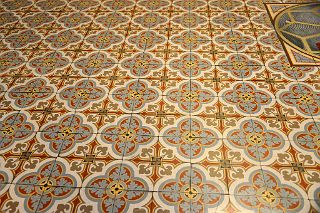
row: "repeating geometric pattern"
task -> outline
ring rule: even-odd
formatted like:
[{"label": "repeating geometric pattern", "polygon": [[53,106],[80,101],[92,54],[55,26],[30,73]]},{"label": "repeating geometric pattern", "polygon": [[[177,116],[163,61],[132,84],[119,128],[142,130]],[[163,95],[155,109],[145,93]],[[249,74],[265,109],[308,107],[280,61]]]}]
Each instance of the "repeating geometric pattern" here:
[{"label": "repeating geometric pattern", "polygon": [[87,0],[2,0],[0,4],[0,212],[106,212],[159,213],[182,212],[190,213],[233,212],[320,212],[320,66],[292,66],[264,5],[278,4],[272,10],[281,10],[280,4],[303,4],[309,2],[300,0]]}]

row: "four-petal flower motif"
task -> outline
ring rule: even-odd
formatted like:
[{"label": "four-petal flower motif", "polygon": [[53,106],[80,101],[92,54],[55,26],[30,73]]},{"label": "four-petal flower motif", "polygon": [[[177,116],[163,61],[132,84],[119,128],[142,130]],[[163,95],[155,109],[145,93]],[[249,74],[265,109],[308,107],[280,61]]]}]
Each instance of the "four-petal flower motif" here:
[{"label": "four-petal flower motif", "polygon": [[285,77],[291,80],[298,80],[303,79],[309,75],[311,73],[313,73],[318,70],[317,69],[313,67],[293,66],[292,67],[287,58],[284,54],[280,54],[277,58],[273,59],[272,59],[268,62],[267,63],[267,67],[273,71],[281,73],[283,73]]},{"label": "four-petal flower motif", "polygon": [[45,0],[43,1],[38,1],[35,5],[39,7],[41,9],[46,11],[50,11],[59,7],[61,7],[65,5],[66,4],[65,1],[59,0]]},{"label": "four-petal flower motif", "polygon": [[315,158],[312,159],[317,159],[318,162],[320,162],[320,122],[309,121],[301,125],[304,127],[303,130],[297,131],[295,133],[291,133],[293,140],[293,146],[297,147],[299,149],[303,152],[313,153],[315,157]]},{"label": "four-petal flower motif", "polygon": [[206,3],[202,1],[196,0],[178,0],[180,1],[176,1],[175,0],[174,5],[181,7],[182,9],[190,11],[191,10],[199,9],[204,6],[206,5]]},{"label": "four-petal flower motif", "polygon": [[230,11],[236,9],[238,7],[243,5],[244,4],[240,1],[228,0],[213,0],[215,1],[210,1],[210,6],[220,8],[222,10],[226,11]]},{"label": "four-petal flower motif", "polygon": [[162,140],[167,144],[176,148],[182,161],[187,161],[191,159],[195,160],[195,159],[199,158],[201,159],[207,155],[203,154],[210,149],[212,150],[219,145],[219,141],[218,136],[214,131],[214,130],[204,126],[204,121],[197,118],[184,118],[179,121],[174,126],[170,126],[164,129],[162,135],[163,135]]},{"label": "four-petal flower motif", "polygon": [[120,24],[126,24],[129,20],[129,18],[125,16],[120,13],[109,13],[103,16],[98,16],[100,17],[96,18],[96,22],[101,24],[103,27],[108,28],[108,29],[117,27]]},{"label": "four-petal flower motif", "polygon": [[144,7],[148,10],[158,10],[164,7],[165,7],[169,6],[169,2],[164,0],[142,0],[144,1],[140,1],[139,0],[138,5],[140,5]]},{"label": "four-petal flower motif", "polygon": [[116,101],[120,102],[125,111],[139,111],[145,108],[145,105],[151,102],[156,103],[159,98],[159,93],[156,89],[152,88],[151,89],[148,83],[143,80],[135,80],[128,82],[126,86],[120,88],[116,88],[112,93],[112,98]]},{"label": "four-petal flower motif", "polygon": [[62,53],[55,51],[57,52],[50,52],[45,55],[41,57],[37,57],[33,59],[29,62],[29,66],[35,69],[35,73],[39,75],[46,75],[50,74],[56,70],[59,69],[63,68],[69,64],[70,63],[68,59],[62,55]]},{"label": "four-petal flower motif", "polygon": [[88,124],[81,114],[69,114],[64,116],[57,122],[50,123],[45,125],[42,129],[39,139],[49,144],[45,147],[48,148],[53,155],[66,155],[74,150],[77,145],[83,145],[91,142],[94,137],[93,133],[97,131],[94,126]]},{"label": "four-petal flower motif", "polygon": [[218,68],[224,71],[229,72],[236,78],[241,79],[247,79],[251,77],[252,77],[253,73],[257,73],[263,69],[263,65],[260,62],[253,59],[249,57],[244,54],[231,54],[227,59],[223,60],[218,63],[219,64]]},{"label": "four-petal flower motif", "polygon": [[254,84],[247,82],[243,82],[241,83],[235,83],[231,88],[233,89],[227,89],[226,91],[222,92],[222,99],[220,99],[228,104],[230,104],[235,105],[236,109],[241,113],[246,115],[255,114],[253,115],[261,114],[261,108],[264,107],[272,105],[274,101],[274,99],[270,94],[263,90],[258,90]]},{"label": "four-petal flower motif", "polygon": [[2,2],[2,5],[6,7],[9,10],[16,10],[21,9],[25,7],[27,7],[31,5],[32,5],[32,1],[28,0],[20,1],[22,0],[14,0],[10,1],[6,1]]},{"label": "four-petal flower motif", "polygon": [[91,21],[90,17],[85,15],[84,13],[78,12],[76,13],[72,13],[66,16],[64,16],[58,19],[59,22],[63,23],[64,27],[67,28],[72,28],[77,27],[85,23],[87,23]]},{"label": "four-petal flower motif", "polygon": [[187,28],[195,28],[202,24],[203,24],[207,21],[206,20],[205,18],[201,16],[196,13],[191,12],[189,13],[184,13],[181,15],[177,16],[172,19],[173,21],[174,22],[180,24],[182,27]]},{"label": "four-petal flower motif", "polygon": [[134,35],[130,37],[129,37],[128,41],[133,44],[135,44],[137,48],[144,50],[149,50],[165,42],[165,38],[164,37],[157,34],[156,32],[152,31],[143,31],[138,34],[139,35]]},{"label": "four-petal flower motif", "polygon": [[9,51],[11,52],[6,52],[0,55],[0,73],[4,73],[7,72],[13,68],[14,68],[18,67],[24,63],[25,59],[20,56],[19,52],[15,51]]},{"label": "four-petal flower motif", "polygon": [[201,84],[200,84],[195,81],[188,81],[180,84],[178,88],[173,88],[166,92],[165,99],[170,103],[172,103],[178,106],[178,110],[183,113],[200,113],[206,105],[211,104],[211,105],[215,103],[216,101],[216,94],[215,92],[208,89],[203,89]]},{"label": "four-petal flower motif", "polygon": [[80,0],[76,0],[76,1],[69,2],[71,3],[69,4],[77,10],[81,10],[80,11],[86,10],[90,8],[95,7],[99,5],[99,2],[94,0],[88,0],[84,1]]},{"label": "four-petal flower motif", "polygon": [[243,34],[243,33],[238,31],[232,30],[233,31],[228,31],[226,32],[222,35],[220,35],[215,38],[215,41],[219,44],[225,45],[226,47],[232,51],[236,51],[238,52],[243,51],[249,47],[250,45],[254,44],[254,38],[251,37]]},{"label": "four-petal flower motif", "polygon": [[147,28],[154,28],[166,22],[167,22],[168,19],[166,17],[162,16],[157,13],[147,13],[145,14],[137,17],[133,19],[133,21],[141,25],[142,27]]},{"label": "four-petal flower motif", "polygon": [[145,124],[142,117],[133,115],[135,116],[125,116],[121,118],[113,124],[108,124],[102,127],[100,137],[102,144],[107,144],[112,146],[112,151],[115,158],[119,158],[128,157],[136,154],[137,150],[142,147],[150,147],[157,139],[155,134],[155,130],[154,130]]},{"label": "four-petal flower motif", "polygon": [[305,116],[316,116],[320,115],[320,92],[317,92],[317,90],[312,88],[308,85],[307,85],[300,83],[295,83],[290,85],[288,89],[285,90],[287,91],[280,92],[278,96],[281,103],[282,103],[286,106],[288,106],[296,108],[298,112]]},{"label": "four-petal flower motif", "polygon": [[84,189],[83,197],[85,197],[95,204],[94,206],[95,210],[94,212],[128,212],[129,207],[146,199],[149,188],[147,180],[142,178],[137,174],[138,168],[131,164],[123,163],[114,165],[107,169],[108,170],[104,174],[94,177],[86,183],[83,183],[87,186]]},{"label": "four-petal flower motif", "polygon": [[16,196],[23,199],[24,201],[23,205],[20,205],[24,212],[36,212],[43,213],[47,212],[53,205],[60,201],[66,202],[71,199],[75,196],[77,191],[74,188],[78,186],[77,181],[77,173],[67,174],[71,171],[65,167],[69,162],[63,161],[53,160],[55,161],[47,161],[40,166],[37,170],[33,172],[27,171],[23,173],[21,177],[17,177],[13,192]]},{"label": "four-petal flower motif", "polygon": [[265,35],[265,34],[259,37],[258,39],[262,44],[267,45],[272,47],[277,51],[283,51],[283,48],[279,39],[275,31],[273,31],[269,32],[269,33]]},{"label": "four-petal flower motif", "polygon": [[188,53],[181,55],[179,59],[174,59],[169,62],[169,67],[180,72],[180,74],[184,77],[190,78],[197,77],[203,73],[204,72],[209,70],[212,66],[211,62],[208,60],[203,59],[198,55],[194,53]]},{"label": "four-petal flower motif", "polygon": [[219,206],[221,209],[226,204],[224,195],[223,184],[218,180],[207,180],[209,175],[204,173],[205,169],[202,167],[192,166],[194,167],[183,167],[175,172],[176,176],[167,180],[160,184],[157,194],[162,202],[167,205],[174,208],[174,212],[186,212],[190,213],[199,212],[212,212],[209,210],[215,210]]},{"label": "four-petal flower motif", "polygon": [[104,99],[107,93],[106,92],[104,88],[96,84],[98,83],[92,79],[88,79],[90,80],[81,80],[77,82],[74,86],[68,86],[62,89],[59,93],[59,97],[66,102],[66,106],[72,110],[83,110],[89,107],[93,102]]},{"label": "four-petal flower motif", "polygon": [[106,1],[103,5],[106,7],[110,8],[112,10],[121,10],[125,8],[130,7],[134,5],[134,4],[135,3],[130,0],[110,0]]},{"label": "four-petal flower motif", "polygon": [[78,59],[74,64],[75,67],[81,70],[82,74],[88,76],[95,76],[100,74],[102,70],[107,69],[108,69],[114,66],[115,62],[114,60],[109,57],[104,53],[102,52],[98,52],[100,53],[93,53],[86,57],[81,59]]},{"label": "four-petal flower motif", "polygon": [[59,49],[64,48],[70,45],[70,44],[79,42],[81,39],[81,38],[75,31],[71,30],[66,30],[53,35],[51,35],[46,38],[46,42],[50,43],[51,47],[55,49]]},{"label": "four-petal flower motif", "polygon": [[279,132],[280,131],[275,131],[268,128],[266,123],[260,120],[251,118],[250,120],[246,119],[242,120],[237,126],[240,128],[233,129],[226,133],[226,141],[231,147],[235,147],[243,150],[245,154],[243,156],[254,163],[260,162],[267,163],[270,161],[272,162],[276,158],[276,154],[285,152],[289,145],[287,140],[286,142],[284,138]]},{"label": "four-petal flower motif", "polygon": [[32,123],[28,121],[27,114],[25,113],[12,113],[3,117],[0,122],[0,152],[2,153],[12,146],[15,143],[19,142],[23,142],[33,137],[36,126]]},{"label": "four-petal flower motif", "polygon": [[220,25],[226,28],[237,28],[241,25],[246,23],[247,21],[248,23],[248,19],[242,16],[235,13],[225,12],[227,13],[223,13],[215,17],[213,17],[212,22],[215,24]]},{"label": "four-petal flower motif", "polygon": [[122,41],[122,37],[118,35],[112,31],[102,31],[95,35],[90,36],[86,39],[87,41],[88,42],[94,46],[94,48],[99,49],[106,49],[113,45],[120,43]]},{"label": "four-petal flower motif", "polygon": [[200,35],[197,31],[185,31],[180,34],[181,35],[173,36],[171,39],[171,41],[175,44],[176,44],[180,45],[183,49],[188,50],[195,50],[199,48],[199,47],[207,44],[210,43],[210,39],[205,36]]},{"label": "four-petal flower motif", "polygon": [[274,29],[274,27],[271,22],[270,19],[269,15],[266,13],[257,13],[257,15],[252,17],[251,20],[252,20],[252,24],[256,25],[256,27],[259,27],[259,25],[262,25],[264,29],[265,28]]},{"label": "four-petal flower motif", "polygon": [[10,12],[4,12],[6,13],[1,13],[0,16],[0,26],[3,26],[17,21],[18,19],[17,15],[16,17],[14,13]]},{"label": "four-petal flower motif", "polygon": [[252,211],[254,208],[258,212],[286,212],[290,213],[301,212],[307,212],[310,207],[310,203],[301,198],[308,197],[304,192],[299,186],[292,182],[288,183],[287,182],[283,183],[283,179],[278,178],[283,176],[275,171],[264,167],[262,171],[260,167],[258,168],[254,168],[248,172],[247,180],[242,179],[233,183],[230,187],[230,194],[236,195],[231,197],[232,201],[241,207],[242,211],[245,212]]},{"label": "four-petal flower motif", "polygon": [[18,109],[25,109],[29,108],[33,106],[40,101],[48,100],[49,99],[54,96],[55,88],[46,81],[46,79],[40,78],[34,78],[29,81],[23,85],[18,86],[11,88],[7,94],[7,95],[12,101],[14,103],[13,106]]},{"label": "four-petal flower motif", "polygon": [[22,48],[36,42],[40,41],[41,37],[40,35],[36,34],[37,33],[33,30],[27,30],[20,32],[21,33],[11,35],[4,40],[11,45],[10,46],[10,47],[15,49],[19,48]]},{"label": "four-petal flower motif", "polygon": [[135,77],[143,76],[144,77],[148,76],[153,71],[158,70],[163,66],[161,60],[154,58],[153,54],[147,53],[139,53],[132,57],[133,58],[125,59],[122,63],[121,61],[121,66],[122,68],[130,70],[130,73]]},{"label": "four-petal flower motif", "polygon": [[42,13],[36,13],[33,15],[24,17],[22,20],[25,23],[31,28],[35,28],[40,26],[44,24],[50,23],[54,21],[54,17],[50,15],[51,14],[44,12],[40,12]]}]

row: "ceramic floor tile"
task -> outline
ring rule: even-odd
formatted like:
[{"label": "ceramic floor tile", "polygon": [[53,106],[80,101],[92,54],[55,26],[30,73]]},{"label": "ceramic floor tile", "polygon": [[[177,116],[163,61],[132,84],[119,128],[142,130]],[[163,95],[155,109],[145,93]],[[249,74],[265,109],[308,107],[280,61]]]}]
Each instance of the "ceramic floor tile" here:
[{"label": "ceramic floor tile", "polygon": [[0,7],[0,212],[108,212],[159,213],[182,212],[198,213],[231,212],[320,212],[320,206],[320,141],[320,106],[318,17],[319,4],[305,0],[88,0],[2,0]]}]

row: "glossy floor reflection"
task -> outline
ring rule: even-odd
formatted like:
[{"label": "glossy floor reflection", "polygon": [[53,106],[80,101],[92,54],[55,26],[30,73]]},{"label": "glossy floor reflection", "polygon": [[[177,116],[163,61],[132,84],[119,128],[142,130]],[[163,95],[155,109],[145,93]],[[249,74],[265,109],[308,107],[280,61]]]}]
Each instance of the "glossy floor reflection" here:
[{"label": "glossy floor reflection", "polygon": [[[108,212],[160,213],[179,212],[245,212],[320,212],[320,73],[316,54],[300,50],[278,39],[274,26],[278,23],[273,15],[281,10],[294,11],[291,7],[305,5],[309,1],[287,0],[74,0],[2,0],[0,7],[0,212],[79,212],[83,213]],[[313,38],[319,31],[318,17],[304,18],[304,22],[312,21]],[[313,48],[313,39],[309,44]]]}]

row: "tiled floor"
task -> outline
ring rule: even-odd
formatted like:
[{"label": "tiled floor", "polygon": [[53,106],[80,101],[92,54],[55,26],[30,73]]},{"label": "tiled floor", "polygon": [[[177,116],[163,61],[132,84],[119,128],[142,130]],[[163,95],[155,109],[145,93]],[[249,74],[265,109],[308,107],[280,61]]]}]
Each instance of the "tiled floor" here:
[{"label": "tiled floor", "polygon": [[[109,212],[159,213],[180,212],[303,212],[320,212],[320,72],[318,66],[291,66],[261,0],[105,0],[1,0],[0,11],[0,212],[80,212],[84,213]],[[305,3],[308,1],[270,0],[269,3]]]}]

